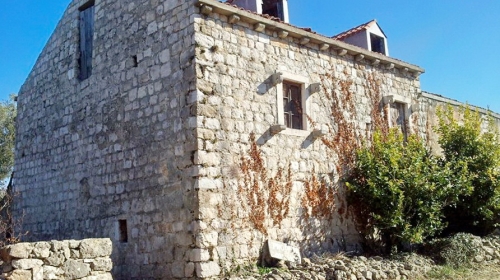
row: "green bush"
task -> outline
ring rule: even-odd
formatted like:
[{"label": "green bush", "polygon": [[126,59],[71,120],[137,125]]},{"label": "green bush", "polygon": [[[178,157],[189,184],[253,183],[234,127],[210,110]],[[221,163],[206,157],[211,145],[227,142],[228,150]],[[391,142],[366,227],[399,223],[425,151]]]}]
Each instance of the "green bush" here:
[{"label": "green bush", "polygon": [[11,95],[11,101],[0,101],[0,180],[3,180],[9,176],[10,176],[14,162],[14,153],[15,131],[15,119],[17,110],[14,101],[15,96]]},{"label": "green bush", "polygon": [[432,156],[420,139],[412,135],[405,142],[402,134],[396,129],[391,129],[387,135],[378,131],[374,133],[371,145],[367,144],[357,152],[355,166],[351,175],[346,182],[348,189],[348,202],[356,208],[359,228],[367,243],[372,243],[375,236],[382,236],[381,244],[385,246],[386,252],[391,252],[406,243],[419,243],[428,237],[433,236],[441,231],[445,225],[442,221],[442,210],[448,204],[453,202],[453,193],[455,189],[449,183],[453,175],[447,165],[440,166],[437,158]]},{"label": "green bush", "polygon": [[464,267],[474,260],[475,257],[484,255],[482,248],[482,242],[480,238],[468,233],[459,233],[453,236],[445,238],[436,239],[429,242],[424,246],[422,252],[429,256],[439,264],[455,268]]},{"label": "green bush", "polygon": [[445,214],[448,224],[447,233],[466,232],[481,235],[485,235],[491,232],[500,218],[500,144],[498,132],[491,117],[483,119],[479,113],[471,110],[467,107],[461,109],[460,114],[462,116],[460,122],[455,118],[453,109],[449,107],[444,110],[438,111],[439,123],[437,130],[439,134],[439,143],[443,150],[443,156],[442,163],[452,167],[452,171],[456,175],[451,182],[457,189],[457,203],[446,208]]}]

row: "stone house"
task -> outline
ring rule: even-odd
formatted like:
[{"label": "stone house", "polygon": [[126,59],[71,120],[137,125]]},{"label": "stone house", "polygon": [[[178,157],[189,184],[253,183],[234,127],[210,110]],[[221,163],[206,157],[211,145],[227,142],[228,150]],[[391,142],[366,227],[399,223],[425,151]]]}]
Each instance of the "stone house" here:
[{"label": "stone house", "polygon": [[[422,135],[432,142],[431,126],[436,105],[454,101],[421,91],[418,76],[425,71],[417,66],[288,24],[283,20],[215,0],[72,0],[19,93],[14,188],[18,195],[14,210],[30,240],[73,239],[110,237],[113,241],[114,275],[116,279],[174,279],[217,278],[236,264],[257,260],[265,240],[272,239],[299,246],[303,254],[327,250],[358,250],[359,237],[340,188],[334,183],[342,171],[343,158],[353,143],[369,135],[380,120],[380,112],[385,110],[388,123]],[[283,14],[286,1],[275,1]]]}]

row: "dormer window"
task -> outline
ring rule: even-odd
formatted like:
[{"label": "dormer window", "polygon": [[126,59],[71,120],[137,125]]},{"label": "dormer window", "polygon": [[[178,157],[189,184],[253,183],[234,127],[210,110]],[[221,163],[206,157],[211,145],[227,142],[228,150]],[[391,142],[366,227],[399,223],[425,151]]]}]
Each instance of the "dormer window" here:
[{"label": "dormer window", "polygon": [[227,2],[245,9],[250,10],[259,14],[266,14],[275,17],[279,18],[283,21],[289,23],[288,10],[288,0],[228,0]]},{"label": "dormer window", "polygon": [[262,14],[266,14],[275,17],[279,18],[283,21],[285,21],[284,12],[284,0],[263,0],[262,9]]},{"label": "dormer window", "polygon": [[376,21],[375,19],[371,21],[353,28],[334,36],[331,38],[338,40],[375,52],[388,56],[389,54],[387,43],[387,37]]},{"label": "dormer window", "polygon": [[370,33],[370,39],[371,51],[376,52],[383,54],[386,54],[385,51],[386,50],[385,45],[385,40],[383,37],[375,35],[376,34]]}]

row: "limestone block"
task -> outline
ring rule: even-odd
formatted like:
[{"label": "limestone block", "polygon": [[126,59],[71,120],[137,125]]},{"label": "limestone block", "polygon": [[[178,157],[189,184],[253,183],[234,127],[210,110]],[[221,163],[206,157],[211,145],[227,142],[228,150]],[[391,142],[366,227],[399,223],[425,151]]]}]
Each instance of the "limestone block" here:
[{"label": "limestone block", "polygon": [[191,252],[190,261],[195,262],[199,262],[208,261],[210,258],[210,253],[208,250],[204,249],[193,249]]},{"label": "limestone block", "polygon": [[195,246],[202,248],[207,248],[217,246],[218,238],[218,233],[216,232],[212,232],[208,233],[201,233],[196,236]]},{"label": "limestone block", "polygon": [[81,241],[79,240],[69,240],[68,243],[70,249],[77,249],[80,245]]},{"label": "limestone block", "polygon": [[47,265],[46,264],[43,268],[43,275],[44,279],[60,279],[60,276],[65,272],[60,268],[56,267]]},{"label": "limestone block", "polygon": [[96,258],[96,259],[91,261],[91,267],[93,271],[103,271],[107,272],[111,271],[111,270],[113,266],[112,260],[108,257],[104,258]]},{"label": "limestone block", "polygon": [[185,267],[185,273],[184,277],[189,278],[193,277],[194,275],[195,268],[195,264],[191,262],[189,263],[187,263]]},{"label": "limestone block", "polygon": [[70,258],[71,255],[69,247],[69,242],[67,241],[57,241],[53,240],[55,241],[51,241],[51,250],[56,253],[63,253],[65,258],[67,259]]},{"label": "limestone block", "polygon": [[288,245],[284,243],[272,240],[268,240],[263,252],[264,257],[263,258],[266,264],[273,265],[278,261],[281,260],[292,262],[300,264],[301,262],[301,257],[299,248]]},{"label": "limestone block", "polygon": [[27,270],[31,269],[35,267],[39,267],[43,265],[45,263],[41,260],[37,259],[20,259],[16,260],[13,260],[12,262],[12,266],[17,269],[26,270]]},{"label": "limestone block", "polygon": [[80,279],[83,280],[113,280],[113,278],[111,274],[109,273],[96,274],[92,273],[93,275],[82,278]]},{"label": "limestone block", "polygon": [[23,258],[28,258],[31,253],[33,249],[33,244],[27,243],[19,243],[8,246],[9,254],[11,257],[16,258],[22,259]]},{"label": "limestone block", "polygon": [[195,268],[196,266],[196,275],[201,278],[205,278],[218,276],[219,275],[221,271],[219,265],[215,262],[207,262],[203,263],[196,263]]},{"label": "limestone block", "polygon": [[89,258],[105,257],[111,255],[112,251],[112,243],[110,239],[84,239],[86,240],[82,240],[80,245],[81,257],[91,259]]},{"label": "limestone block", "polygon": [[81,257],[81,255],[80,250],[76,249],[70,249],[71,253],[71,258],[76,259],[80,259]]},{"label": "limestone block", "polygon": [[32,272],[29,270],[14,270],[6,275],[5,279],[8,280],[31,280],[32,278]]},{"label": "limestone block", "polygon": [[32,270],[32,280],[44,280],[44,268],[41,266],[37,267],[34,267]]},{"label": "limestone block", "polygon": [[37,258],[45,258],[49,257],[50,253],[50,249],[51,247],[50,243],[46,242],[38,242],[34,244],[34,248],[32,252],[33,255]]},{"label": "limestone block", "polygon": [[215,108],[213,106],[205,104],[199,104],[197,107],[197,111],[198,115],[203,116],[210,118],[214,118],[217,116],[217,112]]},{"label": "limestone block", "polygon": [[87,264],[73,260],[68,260],[68,261],[64,263],[63,268],[66,278],[73,279],[77,279],[82,278],[89,275],[91,271],[90,266],[91,265]]},{"label": "limestone block", "polygon": [[61,265],[65,262],[66,258],[65,258],[63,253],[58,253],[52,252],[50,256],[49,257],[45,259],[46,264],[57,267]]},{"label": "limestone block", "polygon": [[177,262],[172,264],[171,269],[172,276],[175,278],[183,278],[185,273],[185,271],[184,262]]},{"label": "limestone block", "polygon": [[196,182],[197,186],[196,187],[200,189],[216,189],[218,186],[217,181],[212,179],[206,178],[200,178],[198,182]]},{"label": "limestone block", "polygon": [[220,163],[220,158],[218,153],[208,153],[204,151],[199,151],[197,152],[196,153],[194,163],[197,164],[208,166],[218,166]]}]

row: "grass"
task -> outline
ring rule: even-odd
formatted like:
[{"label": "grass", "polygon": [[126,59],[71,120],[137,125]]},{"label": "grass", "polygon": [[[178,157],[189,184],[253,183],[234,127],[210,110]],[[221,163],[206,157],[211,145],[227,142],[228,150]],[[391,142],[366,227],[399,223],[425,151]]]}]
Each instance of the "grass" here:
[{"label": "grass", "polygon": [[261,275],[265,275],[271,272],[272,270],[272,268],[267,267],[263,267],[259,266],[256,268],[258,269],[258,273]]}]

